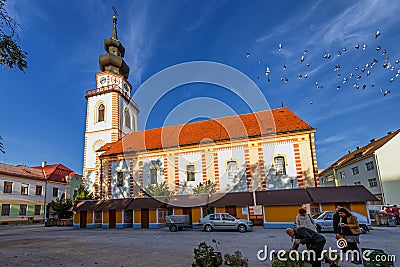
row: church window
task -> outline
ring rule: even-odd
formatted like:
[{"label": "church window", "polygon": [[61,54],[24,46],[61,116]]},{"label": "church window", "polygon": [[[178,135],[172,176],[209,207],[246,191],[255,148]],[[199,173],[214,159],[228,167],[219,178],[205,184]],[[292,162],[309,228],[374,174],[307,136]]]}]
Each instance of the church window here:
[{"label": "church window", "polygon": [[124,182],[124,172],[122,171],[117,171],[117,185],[118,187],[122,187]]},{"label": "church window", "polygon": [[186,167],[187,182],[188,181],[195,181],[195,166],[192,164],[188,164]]},{"label": "church window", "polygon": [[150,184],[157,184],[157,167],[151,167],[149,171],[150,180]]},{"label": "church window", "polygon": [[274,157],[274,165],[276,173],[276,175],[286,175],[285,158],[282,156],[278,156]]},{"label": "church window", "polygon": [[126,108],[124,113],[126,114],[124,114],[125,118],[125,127],[129,128],[130,130],[131,128],[131,117],[130,112],[128,108]]},{"label": "church window", "polygon": [[229,160],[227,163],[227,167],[228,177],[229,179],[233,179],[237,177],[238,171],[237,161],[235,160]]},{"label": "church window", "polygon": [[101,122],[105,120],[105,108],[104,104],[100,104],[98,107],[98,111],[97,122]]}]

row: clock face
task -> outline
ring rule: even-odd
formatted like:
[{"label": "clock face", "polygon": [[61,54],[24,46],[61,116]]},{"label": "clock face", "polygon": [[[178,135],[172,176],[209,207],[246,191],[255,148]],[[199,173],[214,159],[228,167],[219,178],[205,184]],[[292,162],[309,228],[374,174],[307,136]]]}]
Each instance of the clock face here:
[{"label": "clock face", "polygon": [[125,91],[128,92],[129,92],[129,87],[125,82],[123,85]]},{"label": "clock face", "polygon": [[106,80],[106,77],[101,77],[99,81],[101,85],[102,84],[105,84]]}]

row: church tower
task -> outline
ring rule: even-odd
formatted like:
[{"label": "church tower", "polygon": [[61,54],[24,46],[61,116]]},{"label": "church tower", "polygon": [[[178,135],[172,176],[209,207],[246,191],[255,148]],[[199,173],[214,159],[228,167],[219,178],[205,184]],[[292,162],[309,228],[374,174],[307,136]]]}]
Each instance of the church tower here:
[{"label": "church tower", "polygon": [[115,12],[113,18],[113,29],[111,38],[104,39],[104,48],[107,52],[99,57],[99,65],[101,72],[96,74],[96,88],[91,90],[86,91],[87,106],[86,119],[83,176],[85,187],[96,195],[98,195],[100,190],[99,185],[100,169],[99,152],[95,152],[106,143],[116,142],[125,135],[137,130],[139,108],[130,98],[132,87],[128,81],[129,71],[129,67],[125,62],[123,58],[125,54],[125,48],[118,39],[117,32],[117,17]]}]

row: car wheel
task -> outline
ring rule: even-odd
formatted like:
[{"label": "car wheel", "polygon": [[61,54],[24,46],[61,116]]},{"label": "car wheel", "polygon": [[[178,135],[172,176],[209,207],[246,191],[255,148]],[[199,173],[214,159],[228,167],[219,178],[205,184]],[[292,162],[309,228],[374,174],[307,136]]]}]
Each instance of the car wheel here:
[{"label": "car wheel", "polygon": [[177,226],[175,225],[171,225],[170,224],[169,229],[171,232],[176,232],[177,230]]},{"label": "car wheel", "polygon": [[321,226],[320,225],[316,225],[317,232],[320,233],[321,231]]},{"label": "car wheel", "polygon": [[238,231],[242,233],[246,232],[247,229],[245,225],[241,224],[238,226]]},{"label": "car wheel", "polygon": [[366,227],[367,226],[362,226],[361,225],[360,230],[362,234],[366,234],[368,230]]},{"label": "car wheel", "polygon": [[208,224],[204,226],[204,231],[208,232],[212,232],[213,230],[212,226]]}]

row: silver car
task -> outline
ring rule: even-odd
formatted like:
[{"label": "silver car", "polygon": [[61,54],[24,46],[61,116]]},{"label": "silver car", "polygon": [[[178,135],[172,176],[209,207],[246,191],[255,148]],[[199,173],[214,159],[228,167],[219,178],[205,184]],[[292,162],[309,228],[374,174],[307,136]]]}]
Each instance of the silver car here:
[{"label": "silver car", "polygon": [[214,230],[237,230],[240,232],[252,231],[253,229],[253,223],[250,221],[245,220],[236,218],[227,213],[213,213],[215,214],[210,214],[199,220],[205,232],[210,232]]},{"label": "silver car", "polygon": [[[315,221],[316,227],[318,232],[327,231],[334,231],[333,226],[333,216],[335,213],[335,211],[326,211],[319,215]],[[371,224],[368,222],[368,218],[363,215],[360,214],[352,211],[351,213],[357,217],[360,227],[361,232],[364,234],[368,232],[371,228]]]}]

